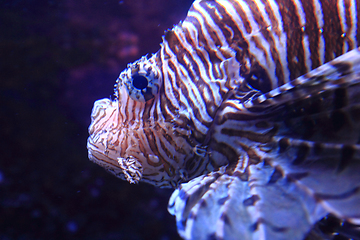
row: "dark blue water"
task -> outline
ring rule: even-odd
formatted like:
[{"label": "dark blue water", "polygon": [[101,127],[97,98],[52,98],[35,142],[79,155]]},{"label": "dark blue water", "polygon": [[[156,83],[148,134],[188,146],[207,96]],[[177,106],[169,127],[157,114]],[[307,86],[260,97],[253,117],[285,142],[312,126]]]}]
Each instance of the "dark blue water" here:
[{"label": "dark blue water", "polygon": [[108,1],[86,0],[42,1],[0,1],[0,196],[0,239],[178,239],[174,218],[167,213],[166,208],[171,191],[164,191],[145,184],[131,185],[116,178],[88,160],[86,147],[87,129],[90,122],[90,113],[94,101],[112,95],[114,82],[119,73],[126,65],[144,55],[158,50],[163,31],[184,18],[192,0],[140,0]]}]

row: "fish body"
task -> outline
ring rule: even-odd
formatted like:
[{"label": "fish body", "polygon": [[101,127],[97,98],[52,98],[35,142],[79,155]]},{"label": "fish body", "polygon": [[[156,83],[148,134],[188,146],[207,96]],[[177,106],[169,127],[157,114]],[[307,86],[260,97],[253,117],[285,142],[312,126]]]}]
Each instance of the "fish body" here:
[{"label": "fish body", "polygon": [[330,213],[343,220],[360,225],[360,126],[359,49],[360,31],[358,25],[360,2],[347,0],[318,1],[314,0],[219,0],[215,1],[197,0],[192,5],[185,20],[166,32],[160,50],[151,56],[142,58],[131,64],[120,74],[115,86],[115,100],[105,99],[96,101],[93,109],[88,141],[89,158],[115,175],[132,183],[142,181],[161,187],[177,188],[169,201],[169,212],[176,216],[179,234],[185,239],[248,239],[303,239],[315,223]]}]

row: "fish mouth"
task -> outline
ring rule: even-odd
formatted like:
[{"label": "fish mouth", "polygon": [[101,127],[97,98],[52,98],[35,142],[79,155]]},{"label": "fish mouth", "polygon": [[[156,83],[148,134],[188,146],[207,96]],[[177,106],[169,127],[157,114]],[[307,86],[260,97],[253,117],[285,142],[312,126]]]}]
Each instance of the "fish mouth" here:
[{"label": "fish mouth", "polygon": [[[117,99],[113,101],[107,98],[95,101],[91,116],[91,123],[89,127],[89,137],[87,142],[88,156],[91,161],[101,166],[116,176],[131,183],[138,183],[142,177],[142,165],[146,160],[143,153],[136,148],[137,144],[136,141],[132,141],[131,144],[124,144],[129,136],[129,130],[123,123],[119,113],[119,104]],[[136,136],[138,134],[132,134]]]},{"label": "fish mouth", "polygon": [[120,146],[116,145],[116,141],[112,141],[114,137],[113,133],[116,129],[118,124],[118,106],[117,101],[113,101],[107,98],[105,98],[95,101],[94,106],[92,110],[91,117],[91,123],[88,129],[89,135],[87,140],[88,158],[93,162],[101,166],[118,177],[125,180],[125,177],[121,170],[116,158],[120,156]]},{"label": "fish mouth", "polygon": [[[189,130],[175,125],[172,121],[158,120],[153,119],[147,122],[138,119],[134,119],[137,115],[136,111],[132,111],[132,117],[126,118],[125,113],[131,112],[126,108],[132,109],[136,109],[132,102],[121,101],[117,99],[113,100],[105,98],[95,102],[91,116],[91,123],[89,127],[89,137],[87,142],[88,156],[91,161],[101,166],[116,176],[131,183],[145,182],[158,187],[169,188],[178,186],[178,183],[182,182],[193,176],[197,176],[203,172],[208,162],[209,155],[199,153],[199,149],[195,143],[188,140]],[[194,162],[189,166],[188,162]],[[131,118],[133,121],[126,120]],[[124,102],[128,104],[121,105]]]},{"label": "fish mouth", "polygon": [[89,136],[87,141],[88,157],[91,161],[99,165],[116,176],[131,183],[146,182],[159,187],[171,187],[168,182],[164,180],[163,173],[169,171],[162,159],[159,159],[157,152],[152,151],[150,146],[155,140],[148,144],[144,144],[149,141],[149,136],[158,137],[153,134],[165,134],[154,127],[155,124],[149,123],[141,127],[135,126],[128,123],[124,123],[119,108],[119,103],[117,99],[113,100],[105,98],[106,99],[97,100],[94,104],[91,116],[91,123],[88,130]]}]

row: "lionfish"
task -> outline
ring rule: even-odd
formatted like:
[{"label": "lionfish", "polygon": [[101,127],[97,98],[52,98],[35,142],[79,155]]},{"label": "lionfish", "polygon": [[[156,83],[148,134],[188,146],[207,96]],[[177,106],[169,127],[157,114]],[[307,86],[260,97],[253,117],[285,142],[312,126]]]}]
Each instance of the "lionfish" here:
[{"label": "lionfish", "polygon": [[[90,159],[118,177],[132,183],[145,182],[160,187],[176,188],[170,199],[168,209],[176,218],[178,232],[183,239],[300,239],[309,238],[319,222],[331,216],[339,220],[339,227],[348,226],[348,237],[359,238],[360,204],[360,51],[357,47],[360,41],[360,0],[196,0],[192,5],[185,20],[165,32],[159,52],[128,65],[118,78],[115,87],[115,99],[102,99],[95,102],[92,112],[87,146]],[[319,237],[322,231],[314,231]]]}]

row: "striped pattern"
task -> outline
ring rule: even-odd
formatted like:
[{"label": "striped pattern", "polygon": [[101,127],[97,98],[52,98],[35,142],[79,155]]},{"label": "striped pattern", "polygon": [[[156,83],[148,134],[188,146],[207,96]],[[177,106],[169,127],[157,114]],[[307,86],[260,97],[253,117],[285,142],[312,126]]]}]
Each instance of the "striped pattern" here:
[{"label": "striped pattern", "polygon": [[[102,166],[115,175],[132,183],[142,181],[161,187],[178,187],[182,182],[194,181],[181,185],[184,191],[177,190],[170,201],[170,211],[177,217],[179,233],[186,239],[201,239],[211,237],[221,239],[230,239],[240,233],[229,228],[230,224],[250,226],[241,232],[251,239],[290,239],[302,239],[313,224],[328,213],[354,223],[360,223],[360,213],[351,209],[360,209],[360,180],[357,174],[360,170],[360,149],[358,145],[360,137],[360,54],[359,50],[360,32],[359,26],[360,1],[350,0],[197,0],[192,5],[185,20],[165,33],[160,50],[149,58],[143,57],[130,65],[120,74],[115,86],[115,100],[103,99],[95,102],[89,131],[88,148],[90,160]],[[284,213],[283,218],[307,219],[299,228],[271,215],[282,206],[275,205],[266,212],[262,212],[278,195],[289,191],[289,196],[282,199],[282,203],[293,206],[292,198],[296,199],[296,204],[304,204],[304,209],[297,208]],[[239,216],[248,216],[244,218],[230,213],[232,208],[239,208]],[[222,201],[227,207],[213,205],[212,201]],[[212,221],[205,225],[196,218]],[[215,229],[206,227],[214,223]],[[192,192],[194,185],[198,190]]]},{"label": "striped pattern", "polygon": [[[330,212],[342,219],[356,224],[360,224],[360,174],[360,148],[358,144],[360,133],[360,105],[359,101],[360,81],[360,49],[356,49],[278,88],[264,94],[259,94],[241,103],[229,103],[227,107],[232,108],[238,107],[237,115],[225,108],[220,125],[214,127],[214,135],[220,139],[226,133],[223,143],[238,145],[242,151],[237,161],[217,171],[199,177],[181,186],[173,194],[169,202],[169,212],[176,216],[179,234],[186,239],[233,239],[243,235],[245,239],[303,239],[314,223]],[[342,234],[357,239],[360,233],[358,229]]]},{"label": "striped pattern", "polygon": [[[195,1],[184,21],[165,33],[161,49],[149,59],[143,58],[133,64],[129,64],[128,69],[120,74],[115,91],[116,99],[111,106],[119,105],[119,110],[115,107],[105,106],[114,111],[111,115],[106,114],[105,118],[94,121],[90,128],[90,134],[97,137],[89,137],[90,154],[102,155],[100,164],[109,163],[107,169],[117,169],[116,174],[121,176],[122,170],[118,169],[118,157],[125,159],[135,154],[141,163],[150,165],[144,167],[144,180],[159,186],[175,186],[183,180],[177,171],[181,170],[190,178],[236,160],[243,150],[233,143],[221,142],[231,130],[223,129],[220,137],[213,134],[214,124],[221,125],[228,116],[237,115],[245,107],[236,103],[255,96],[258,92],[265,93],[280,86],[305,73],[357,46],[357,9],[359,5],[352,1],[287,1],[232,1],[222,0],[220,1]],[[129,92],[130,79],[136,73],[157,79],[156,97],[146,102],[130,98],[133,92]],[[102,124],[116,115],[118,119],[112,129],[106,130]],[[99,138],[99,133],[105,137],[106,144],[100,146],[91,140]],[[99,115],[97,105],[104,105],[95,103],[93,115],[95,119]],[[104,132],[118,132],[109,139]],[[162,164],[153,163],[151,155]],[[198,154],[197,149],[202,149],[204,157]],[[178,146],[174,143],[178,141],[185,142]],[[113,145],[113,152],[106,145]],[[133,146],[137,141],[140,146]],[[249,117],[243,112],[243,117]],[[174,129],[169,132],[168,128]]]}]

